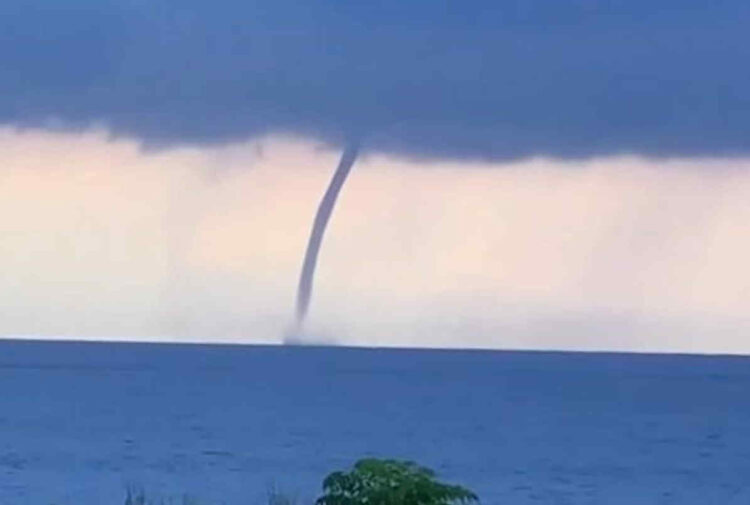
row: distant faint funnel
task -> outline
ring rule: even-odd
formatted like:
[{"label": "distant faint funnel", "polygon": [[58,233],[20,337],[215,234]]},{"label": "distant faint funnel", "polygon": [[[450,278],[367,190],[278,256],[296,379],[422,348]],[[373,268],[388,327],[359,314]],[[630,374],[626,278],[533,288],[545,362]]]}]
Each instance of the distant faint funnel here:
[{"label": "distant faint funnel", "polygon": [[301,331],[309,306],[311,297],[316,263],[324,234],[339,193],[358,155],[359,142],[355,141],[347,144],[331,181],[319,205],[315,216],[304,259],[297,292],[296,323],[295,333]]}]

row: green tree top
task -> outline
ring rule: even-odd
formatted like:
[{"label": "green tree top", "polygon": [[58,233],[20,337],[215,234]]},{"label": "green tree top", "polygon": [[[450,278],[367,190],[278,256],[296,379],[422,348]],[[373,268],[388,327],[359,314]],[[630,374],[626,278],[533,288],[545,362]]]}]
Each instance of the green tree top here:
[{"label": "green tree top", "polygon": [[408,461],[369,459],[362,459],[355,463],[353,470],[349,472],[332,472],[323,481],[323,495],[316,501],[316,505],[450,505],[456,503],[463,504],[471,502],[478,502],[478,497],[472,492],[460,486],[441,483],[435,480],[435,475],[433,471]]}]

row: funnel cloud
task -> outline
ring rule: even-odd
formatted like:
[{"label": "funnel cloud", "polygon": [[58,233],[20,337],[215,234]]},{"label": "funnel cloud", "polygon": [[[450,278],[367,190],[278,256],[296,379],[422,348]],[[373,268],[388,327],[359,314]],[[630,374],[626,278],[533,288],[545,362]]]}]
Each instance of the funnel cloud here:
[{"label": "funnel cloud", "polygon": [[343,185],[358,155],[359,142],[348,142],[328,187],[320,203],[316,213],[304,258],[298,286],[296,312],[296,330],[301,330],[309,307],[312,291],[315,269],[323,237],[338,196]]}]

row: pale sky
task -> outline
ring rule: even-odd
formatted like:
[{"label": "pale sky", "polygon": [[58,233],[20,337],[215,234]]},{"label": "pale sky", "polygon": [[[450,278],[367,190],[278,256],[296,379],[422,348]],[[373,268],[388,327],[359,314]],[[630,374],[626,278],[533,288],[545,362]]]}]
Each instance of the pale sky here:
[{"label": "pale sky", "polygon": [[[345,186],[323,244],[307,331],[311,341],[372,345],[750,353],[750,274],[745,264],[750,254],[750,158],[659,158],[604,156],[571,162],[539,157],[510,162],[432,161],[364,151]],[[313,214],[340,152],[313,141],[290,136],[265,136],[220,145],[146,149],[134,138],[109,135],[103,127],[76,131],[0,128],[0,284],[0,336],[226,342],[280,342],[291,321],[297,278]]]},{"label": "pale sky", "polygon": [[315,211],[344,145],[362,147],[324,238],[304,340],[373,345],[750,353],[749,276],[744,264],[750,253],[750,64],[750,3],[746,0],[476,0],[471,2],[299,0],[65,0],[2,0],[0,12],[0,335],[231,342],[281,342],[290,332],[298,276]]}]

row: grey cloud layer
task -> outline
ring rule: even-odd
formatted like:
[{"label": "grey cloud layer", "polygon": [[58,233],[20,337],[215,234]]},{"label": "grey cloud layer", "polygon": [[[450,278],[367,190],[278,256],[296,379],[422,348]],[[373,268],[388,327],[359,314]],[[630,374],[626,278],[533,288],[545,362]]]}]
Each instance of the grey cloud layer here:
[{"label": "grey cloud layer", "polygon": [[68,2],[6,0],[0,8],[0,123],[20,125],[39,124],[54,118],[71,128],[98,122],[151,143],[220,142],[273,132],[301,134],[336,142],[353,132],[368,134],[367,148],[431,157],[509,158],[539,154],[574,157],[627,152],[651,155],[738,155],[750,153],[750,62],[750,8],[744,0],[628,0],[589,2],[567,0],[446,2],[389,0],[366,2],[279,0],[231,2],[144,0],[72,0]]}]

